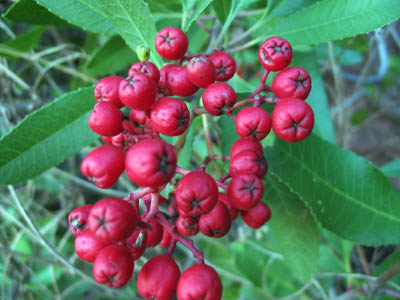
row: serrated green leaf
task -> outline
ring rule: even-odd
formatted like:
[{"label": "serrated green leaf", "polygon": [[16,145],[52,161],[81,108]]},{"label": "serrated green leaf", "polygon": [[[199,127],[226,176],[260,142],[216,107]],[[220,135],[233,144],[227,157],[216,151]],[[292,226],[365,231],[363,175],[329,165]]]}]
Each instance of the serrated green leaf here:
[{"label": "serrated green leaf", "polygon": [[183,13],[182,18],[182,23],[181,27],[184,32],[188,31],[192,24],[209,5],[213,0],[206,0],[202,1],[192,0],[182,0]]},{"label": "serrated green leaf", "polygon": [[[15,49],[21,52],[28,52],[38,44],[41,36],[42,34],[46,29],[46,27],[40,26],[39,26],[23,34],[17,36],[13,39],[5,41],[5,42],[1,44],[4,45],[13,49]],[[8,58],[14,56],[8,55],[1,55]]]},{"label": "serrated green leaf", "polygon": [[315,44],[341,39],[352,36],[369,32],[393,22],[400,17],[400,2],[391,0],[324,0],[306,8],[297,13],[290,16],[278,24],[271,34],[288,39],[292,45]]},{"label": "serrated green leaf", "polygon": [[299,10],[309,6],[315,3],[320,0],[272,0],[268,1],[268,2],[270,6],[270,10],[269,17],[287,16]]},{"label": "serrated green leaf", "polygon": [[101,75],[106,75],[114,73],[138,61],[137,57],[135,52],[130,49],[126,44],[124,40],[119,36],[113,36],[107,40],[104,45],[103,45],[95,51],[88,61],[85,67],[88,72],[89,73],[94,76]]},{"label": "serrated green leaf", "polygon": [[162,61],[155,50],[154,42],[157,32],[152,15],[147,4],[142,0],[97,0],[100,7],[114,25],[123,39],[132,50],[135,51],[137,46],[142,45],[148,46],[151,50],[151,57],[154,63],[160,68]]},{"label": "serrated green leaf", "polygon": [[315,221],[309,210],[296,194],[292,193],[285,184],[279,181],[275,176],[269,175],[265,187],[265,192],[263,200],[271,208],[272,216],[270,223],[279,251],[279,253],[283,255],[285,263],[295,276],[300,280],[306,282],[310,280],[316,269],[320,242],[319,243],[320,234]]},{"label": "serrated green leaf", "polygon": [[85,146],[95,141],[98,137],[90,129],[88,125],[88,118],[95,102],[93,95],[93,87],[89,87],[72,92],[66,94],[40,109],[29,115],[7,134],[0,139],[0,185],[19,183],[36,176],[40,174],[49,168],[60,163],[70,156],[78,152]]},{"label": "serrated green leaf", "polygon": [[265,155],[269,163],[270,171],[276,175],[301,197],[310,208],[320,224],[343,238],[363,244],[372,246],[400,243],[400,197],[393,189],[383,174],[368,161],[351,152],[341,149],[337,146],[323,140],[312,133],[306,140],[295,143],[290,143],[277,139],[273,147],[265,147]]},{"label": "serrated green leaf", "polygon": [[383,173],[388,177],[399,177],[400,179],[400,159],[396,159],[386,164],[380,168]]},{"label": "serrated green leaf", "polygon": [[18,23],[30,24],[45,25],[54,25],[60,27],[69,27],[73,26],[54,14],[50,12],[45,8],[36,3],[34,0],[20,0],[12,5],[3,16],[9,20]]},{"label": "serrated green leaf", "polygon": [[219,21],[220,21],[223,25],[226,20],[229,14],[230,9],[232,4],[232,1],[230,0],[218,0],[213,2],[213,7]]}]

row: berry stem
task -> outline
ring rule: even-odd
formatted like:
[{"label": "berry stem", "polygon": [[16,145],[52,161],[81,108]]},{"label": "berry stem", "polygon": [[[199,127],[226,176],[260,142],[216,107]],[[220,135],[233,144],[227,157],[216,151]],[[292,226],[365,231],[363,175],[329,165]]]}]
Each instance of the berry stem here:
[{"label": "berry stem", "polygon": [[188,170],[182,168],[178,166],[176,166],[176,173],[183,175],[185,175],[191,172],[192,171]]},{"label": "berry stem", "polygon": [[171,238],[171,241],[169,246],[168,249],[167,253],[171,256],[173,253],[176,247],[177,241],[177,240]]},{"label": "berry stem", "polygon": [[160,212],[158,212],[155,216],[160,224],[170,233],[172,237],[171,241],[174,240],[177,242],[179,242],[185,246],[192,252],[194,257],[197,259],[199,264],[204,264],[204,257],[202,252],[197,249],[194,245],[193,241],[186,238],[176,232],[175,227],[174,225],[170,223],[164,215]]},{"label": "berry stem", "polygon": [[261,80],[260,81],[259,85],[254,92],[250,94],[249,98],[255,98],[253,97],[257,95],[261,92],[264,91],[266,86],[265,85],[266,80],[270,72],[269,70],[265,70],[265,71]]},{"label": "berry stem", "polygon": [[148,223],[155,215],[158,211],[159,193],[157,192],[155,193],[151,193],[151,199],[150,208],[145,218],[144,222]]},{"label": "berry stem", "polygon": [[216,182],[217,185],[226,191],[228,190],[228,185],[225,184],[218,180]]},{"label": "berry stem", "polygon": [[232,176],[228,173],[226,174],[216,181],[219,182],[223,183],[224,182]]}]

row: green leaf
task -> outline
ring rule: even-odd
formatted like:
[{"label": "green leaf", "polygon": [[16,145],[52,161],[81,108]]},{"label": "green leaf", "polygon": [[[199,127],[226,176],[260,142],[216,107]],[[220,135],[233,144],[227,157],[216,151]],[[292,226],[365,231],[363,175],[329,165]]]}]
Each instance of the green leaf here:
[{"label": "green leaf", "polygon": [[[21,52],[28,52],[38,44],[41,36],[42,34],[46,29],[46,27],[40,26],[39,26],[23,34],[18,35],[15,39],[8,40],[1,44],[16,50],[17,50]],[[4,55],[5,58],[14,57],[11,55]]]},{"label": "green leaf", "polygon": [[289,40],[292,45],[315,44],[341,39],[352,36],[369,32],[393,22],[400,17],[400,2],[391,0],[382,0],[378,1],[372,0],[324,0],[306,8],[282,21],[271,33],[275,36],[280,36]]},{"label": "green leaf", "polygon": [[3,16],[9,20],[18,23],[30,24],[45,25],[54,25],[60,27],[70,27],[72,26],[62,19],[50,12],[45,8],[36,3],[34,0],[20,0],[12,5]]},{"label": "green leaf", "polygon": [[268,1],[270,8],[269,18],[281,16],[286,16],[291,14],[299,10],[309,6],[315,3],[320,0],[272,0]]},{"label": "green leaf", "polygon": [[383,173],[388,177],[399,177],[400,179],[400,159],[396,159],[386,164],[380,168]]},{"label": "green leaf", "polygon": [[285,184],[279,181],[275,176],[269,175],[265,187],[266,188],[263,200],[271,208],[272,216],[270,223],[279,252],[284,258],[284,262],[298,279],[305,282],[310,280],[313,274],[316,269],[320,242],[319,243],[320,235],[315,221],[309,210],[296,194],[292,193]]},{"label": "green leaf", "polygon": [[98,6],[97,0],[65,0],[61,1],[47,0],[34,0],[38,3],[46,8],[51,12],[70,23],[88,31],[112,34],[116,33],[115,29]]},{"label": "green leaf", "polygon": [[119,36],[115,35],[110,38],[99,48],[95,51],[88,61],[86,65],[86,69],[90,74],[94,76],[101,75],[106,75],[114,73],[138,61],[136,54],[128,47],[123,39]]},{"label": "green leaf", "polygon": [[232,1],[230,0],[218,0],[213,2],[213,7],[219,21],[223,24],[224,24],[229,14],[230,9],[232,4]]},{"label": "green leaf", "polygon": [[228,116],[224,115],[218,119],[218,124],[220,125],[221,131],[220,138],[221,136],[222,148],[222,154],[224,155],[228,155],[230,154],[230,150],[233,144],[239,137],[237,133],[235,128],[235,124],[230,120]]},{"label": "green leaf", "polygon": [[288,184],[290,188],[298,193],[303,201],[309,206],[320,224],[343,238],[364,244],[373,246],[400,243],[400,197],[393,189],[383,174],[368,161],[351,152],[341,149],[337,146],[323,140],[312,133],[306,140],[295,143],[290,143],[277,139],[273,147],[265,147],[265,154],[269,163],[270,171]]},{"label": "green leaf", "polygon": [[[192,24],[209,5],[213,0],[206,0],[202,1],[192,0],[182,0],[183,12],[182,19],[182,23],[181,27],[184,32],[188,31]],[[197,7],[196,5],[197,2]]]},{"label": "green leaf", "polygon": [[155,64],[160,68],[162,61],[155,50],[154,42],[157,32],[153,18],[147,4],[142,0],[97,0],[100,7],[118,31],[129,47],[134,51],[136,51],[136,47],[140,45],[147,45],[151,50],[151,56]]},{"label": "green leaf", "polygon": [[181,151],[178,160],[178,165],[183,168],[186,169],[190,167],[190,165],[192,157],[193,146],[194,138],[194,131],[193,126],[190,126],[186,139],[184,146]]},{"label": "green leaf", "polygon": [[297,66],[305,69],[309,74],[312,80],[312,88],[307,101],[313,109],[315,117],[315,123],[313,132],[326,140],[334,143],[336,141],[333,123],[332,121],[328,104],[328,99],[325,91],[322,77],[320,72],[320,68],[317,60],[315,59],[316,55],[316,51],[313,51],[305,53],[295,53],[293,63],[292,61],[291,66]]},{"label": "green leaf", "polygon": [[79,151],[85,146],[99,138],[91,131],[87,123],[89,115],[95,103],[93,95],[93,87],[89,87],[72,92],[66,94],[40,109],[29,115],[23,120],[10,132],[0,139],[0,185],[19,183],[36,176],[40,174],[49,168],[63,162],[65,159]]}]

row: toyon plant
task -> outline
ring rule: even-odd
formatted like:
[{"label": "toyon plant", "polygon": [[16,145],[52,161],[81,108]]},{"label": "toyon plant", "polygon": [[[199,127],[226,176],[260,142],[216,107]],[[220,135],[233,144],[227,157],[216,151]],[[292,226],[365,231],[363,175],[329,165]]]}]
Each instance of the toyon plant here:
[{"label": "toyon plant", "polygon": [[[0,28],[12,38],[0,44],[0,70],[12,84],[3,91],[9,101],[14,95],[31,98],[33,104],[22,114],[18,105],[1,106],[8,124],[24,119],[0,138],[0,183],[6,186],[2,214],[5,218],[4,237],[0,234],[0,252],[7,254],[7,263],[2,264],[3,298],[63,298],[184,300],[257,299],[400,299],[400,251],[400,198],[395,181],[389,182],[388,177],[399,177],[397,161],[380,170],[368,160],[354,153],[366,139],[350,137],[365,120],[380,120],[381,114],[392,112],[386,107],[380,107],[380,113],[372,119],[370,109],[358,110],[354,95],[382,95],[384,87],[372,90],[371,84],[390,81],[382,72],[389,67],[388,45],[399,43],[396,26],[384,27],[400,18],[400,5],[394,1],[337,0],[285,1],[192,1],[96,0],[30,1],[20,0],[6,7]],[[378,80],[367,76],[368,70],[358,65],[369,55],[369,61],[381,63]],[[41,107],[43,96],[51,93],[59,94],[56,100]],[[34,50],[43,34],[43,50]],[[351,81],[358,90],[352,95],[348,93]],[[25,25],[30,31],[19,33]]]}]

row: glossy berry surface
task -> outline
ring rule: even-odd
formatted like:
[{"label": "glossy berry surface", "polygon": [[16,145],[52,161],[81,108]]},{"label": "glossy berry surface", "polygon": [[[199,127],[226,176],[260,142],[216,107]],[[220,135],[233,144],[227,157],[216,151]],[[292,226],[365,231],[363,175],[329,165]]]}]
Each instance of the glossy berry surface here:
[{"label": "glossy berry surface", "polygon": [[132,129],[135,134],[142,135],[152,133],[153,129],[150,117],[148,113],[149,112],[147,112],[131,109],[130,113],[129,114],[129,118],[132,128]]},{"label": "glossy berry surface", "polygon": [[156,104],[151,110],[151,119],[152,125],[156,130],[162,134],[169,136],[177,136],[182,134],[187,128],[189,124],[190,118],[190,113],[188,109],[186,104],[182,101],[178,99],[165,97],[159,100]]},{"label": "glossy berry surface", "polygon": [[249,226],[254,229],[258,229],[259,228],[266,222],[271,218],[271,211],[268,206],[264,203],[263,202],[259,202],[256,206],[247,211],[242,211],[241,214],[243,221]]},{"label": "glossy berry surface", "polygon": [[265,190],[261,181],[257,176],[250,174],[238,174],[232,178],[228,188],[228,196],[233,206],[240,210],[248,210],[257,205],[261,199]]},{"label": "glossy berry surface", "polygon": [[230,212],[226,205],[223,202],[217,201],[217,203],[214,207],[210,212],[206,214],[201,216],[199,220],[199,228],[202,233],[207,236],[217,238],[223,237],[225,235],[229,232],[231,225],[231,217]]},{"label": "glossy berry surface", "polygon": [[130,236],[135,229],[138,222],[138,216],[134,207],[126,201],[118,198],[104,198],[96,203],[92,208],[88,220],[88,227],[90,231],[94,233],[95,237],[105,243],[110,243],[120,241]]},{"label": "glossy berry surface", "polygon": [[213,63],[216,69],[216,80],[219,81],[226,81],[233,77],[236,71],[236,63],[233,57],[227,53],[223,51],[214,51],[209,57],[209,58]]},{"label": "glossy berry surface", "polygon": [[276,97],[281,98],[286,98],[290,97],[302,99],[306,99],[310,93],[311,87],[311,79],[307,71],[301,68],[297,67],[290,67],[279,72],[274,79],[272,85],[272,90]]},{"label": "glossy berry surface", "polygon": [[124,105],[121,101],[119,97],[119,88],[120,82],[124,79],[123,77],[115,76],[109,76],[100,80],[96,85],[96,86],[94,90],[94,96],[98,102],[107,102],[113,104],[119,108],[123,107]]},{"label": "glossy berry surface", "polygon": [[260,178],[262,178],[266,175],[268,168],[267,160],[265,158],[262,153],[257,152],[252,150],[247,150],[239,153],[232,158],[229,167],[229,172],[231,176],[235,176],[235,175],[244,173],[247,174],[253,174]]},{"label": "glossy berry surface", "polygon": [[125,168],[125,155],[122,149],[111,145],[103,145],[91,151],[84,159],[81,164],[81,170],[82,174],[88,178],[92,182],[97,186],[104,189],[109,188],[114,185],[121,175]]},{"label": "glossy berry surface", "polygon": [[172,95],[183,97],[187,97],[193,95],[198,89],[198,87],[192,83],[189,79],[187,75],[187,66],[174,66],[167,69],[166,73],[167,85],[168,89],[171,91]]},{"label": "glossy berry surface", "polygon": [[257,140],[245,137],[242,137],[237,140],[236,140],[232,146],[230,151],[230,155],[231,159],[238,154],[242,152],[247,150],[251,150],[260,154],[264,153],[260,142]]},{"label": "glossy berry surface", "polygon": [[179,233],[180,233],[186,236],[192,236],[196,235],[199,231],[198,217],[184,216],[181,215],[177,218],[176,223],[176,227]]},{"label": "glossy berry surface", "polygon": [[169,60],[173,60],[178,59],[184,56],[188,48],[188,39],[185,33],[181,29],[174,27],[166,27],[160,31],[159,31],[155,39],[155,48],[159,55],[163,58]]},{"label": "glossy berry surface", "polygon": [[134,261],[130,252],[125,246],[113,245],[109,245],[101,250],[97,256],[94,262],[93,267],[93,277],[98,283],[107,285],[108,287],[115,288],[120,288],[128,282],[132,276],[134,268]]},{"label": "glossy berry surface", "polygon": [[151,187],[158,187],[170,181],[175,174],[176,164],[177,160],[174,147],[165,142],[160,138],[154,138],[152,139],[145,139],[133,145],[127,152],[125,164],[126,174],[132,182],[140,186]]},{"label": "glossy berry surface", "polygon": [[[158,245],[161,241],[163,236],[163,228],[159,222],[155,219],[153,218],[149,223],[150,227],[152,227],[147,230],[147,239],[146,248],[150,247],[154,247]],[[144,214],[141,219],[144,220],[145,216]]]},{"label": "glossy berry surface", "polygon": [[130,108],[138,110],[145,111],[149,109],[153,104],[156,98],[157,90],[156,85],[151,77],[139,72],[137,72],[120,82],[119,91],[120,98],[123,103]]},{"label": "glossy berry surface", "polygon": [[228,209],[230,213],[231,219],[231,221],[235,220],[237,217],[239,212],[238,209],[233,206],[230,199],[228,198],[227,194],[221,193],[219,193],[218,200],[219,201],[224,203]]},{"label": "glossy berry surface", "polygon": [[273,71],[279,71],[287,67],[290,63],[292,59],[292,48],[288,41],[279,37],[271,37],[264,41],[264,43],[260,46],[258,55],[260,63],[266,70]]},{"label": "glossy berry surface", "polygon": [[134,75],[134,73],[139,72],[144,74],[148,76],[153,79],[153,80],[156,85],[159,81],[160,77],[160,72],[156,65],[149,61],[142,61],[136,63],[131,66],[128,73],[128,77]]},{"label": "glossy berry surface", "polygon": [[86,229],[87,229],[87,221],[92,205],[88,204],[74,209],[69,213],[68,218],[69,228],[71,232],[72,235],[76,236],[81,232]]},{"label": "glossy berry surface", "polygon": [[194,57],[189,60],[187,67],[187,77],[192,83],[198,87],[205,88],[215,81],[216,75],[216,69],[214,65],[211,60],[207,57],[203,55],[199,55]]},{"label": "glossy berry surface", "polygon": [[170,255],[166,254],[167,255],[157,256],[150,259],[145,263],[139,272],[137,280],[137,286],[139,294],[146,299],[156,299],[169,300],[174,298],[178,282],[180,275],[180,271],[178,266],[174,260]]},{"label": "glossy berry surface", "polygon": [[102,101],[95,104],[93,112],[89,115],[89,127],[96,133],[102,136],[106,136],[110,137],[116,135],[122,131],[122,113],[118,107],[111,103]]},{"label": "glossy berry surface", "polygon": [[284,98],[274,108],[272,115],[272,126],[275,133],[278,137],[288,142],[297,142],[306,139],[312,131],[314,124],[314,114],[312,109],[309,104],[300,99],[294,98]]},{"label": "glossy berry surface", "polygon": [[104,243],[99,239],[89,230],[83,230],[76,238],[74,244],[75,251],[78,257],[82,260],[88,262],[93,262],[98,254],[102,249],[108,245],[108,243]]},{"label": "glossy berry surface", "polygon": [[146,249],[148,236],[146,230],[143,230],[139,228],[136,228],[132,233],[125,241],[126,246],[130,251],[134,260],[138,259],[142,256]]},{"label": "glossy berry surface", "polygon": [[246,137],[258,140],[261,140],[267,136],[270,131],[271,127],[271,119],[268,113],[263,109],[259,107],[246,107],[239,112],[236,118],[235,123],[235,127],[237,132],[239,136]]},{"label": "glossy berry surface", "polygon": [[220,279],[218,275],[215,270],[211,267],[207,265],[203,264],[197,264],[188,268],[182,273],[178,283],[177,290],[177,296],[178,300],[195,300],[199,299],[208,300],[218,300],[222,299],[222,284]]},{"label": "glossy berry surface", "polygon": [[225,113],[234,106],[237,100],[237,96],[235,92],[231,86],[226,83],[221,82],[217,83],[214,83],[208,86],[204,91],[202,97],[202,101],[205,109],[212,115],[217,116]]}]

